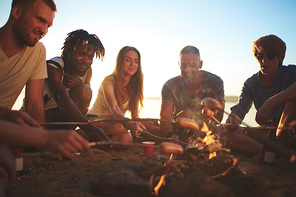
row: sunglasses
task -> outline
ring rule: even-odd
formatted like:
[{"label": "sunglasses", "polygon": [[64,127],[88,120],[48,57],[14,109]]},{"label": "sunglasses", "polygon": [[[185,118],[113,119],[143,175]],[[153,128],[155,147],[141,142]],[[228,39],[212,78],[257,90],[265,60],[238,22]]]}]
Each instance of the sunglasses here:
[{"label": "sunglasses", "polygon": [[265,54],[269,60],[273,60],[275,58],[276,54],[270,53],[265,53],[267,54],[261,53],[255,53],[255,56],[259,61],[263,59],[263,58]]}]

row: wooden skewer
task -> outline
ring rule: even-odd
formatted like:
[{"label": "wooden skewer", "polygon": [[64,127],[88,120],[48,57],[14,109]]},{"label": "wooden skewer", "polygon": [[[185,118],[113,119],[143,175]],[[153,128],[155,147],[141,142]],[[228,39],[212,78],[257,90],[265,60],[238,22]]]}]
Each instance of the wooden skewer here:
[{"label": "wooden skewer", "polygon": [[174,124],[178,122],[171,120],[160,119],[144,118],[139,118],[131,119],[125,118],[127,119],[98,119],[86,122],[52,122],[38,123],[41,125],[86,125],[98,122],[115,122],[132,121],[159,121],[172,123]]},{"label": "wooden skewer", "polygon": [[222,123],[213,116],[214,117],[211,117],[216,123],[222,125]]},{"label": "wooden skewer", "polygon": [[[266,136],[259,130],[263,128],[259,127],[255,128],[253,128],[253,132],[254,131],[261,137],[266,140],[267,143],[271,144],[276,148],[278,153],[279,153],[286,157],[290,158],[293,154],[293,152],[292,152],[283,146],[266,137]],[[222,111],[229,116],[230,116],[230,113],[227,112],[222,109],[218,108],[218,110]],[[243,122],[240,123],[242,124],[248,128],[252,129],[252,127],[251,127],[247,124]],[[277,129],[276,127],[273,128]],[[234,116],[233,118],[235,118]]]},{"label": "wooden skewer", "polygon": [[[89,145],[91,148],[95,148],[100,146],[109,145],[120,145],[125,147],[131,150],[129,147],[132,146],[145,146],[159,148],[159,145],[144,145],[140,143],[128,143],[112,142],[102,141],[100,142],[90,142]],[[26,157],[36,157],[45,156],[53,154],[53,152],[51,151],[45,151],[43,152],[29,153],[25,153],[21,154],[21,156]]]},{"label": "wooden skewer", "polygon": [[144,145],[140,143],[128,143],[112,142],[102,141],[100,142],[90,142],[89,145],[90,147],[94,147],[104,145],[114,145],[129,146],[145,146],[159,148],[159,145],[151,145],[147,144],[146,146],[146,144]]},{"label": "wooden skewer", "polygon": [[[251,129],[265,130],[276,129],[283,129],[290,130],[294,130],[294,128],[292,127],[279,127],[263,126],[258,126],[256,127],[244,127],[242,128]],[[219,125],[224,126],[231,126],[234,124],[228,123],[222,123]]]},{"label": "wooden skewer", "polygon": [[172,138],[170,137],[171,138],[165,137],[163,137],[157,136],[151,133],[146,130],[144,130],[144,132],[156,138],[164,140],[169,140],[173,141],[187,145],[189,145],[189,143],[184,142],[177,139]]},{"label": "wooden skewer", "polygon": [[294,128],[292,127],[273,127],[265,126],[267,127],[263,126],[262,127],[258,126],[260,127],[250,127],[250,129],[266,130],[273,129],[283,129],[290,130],[294,130]]}]

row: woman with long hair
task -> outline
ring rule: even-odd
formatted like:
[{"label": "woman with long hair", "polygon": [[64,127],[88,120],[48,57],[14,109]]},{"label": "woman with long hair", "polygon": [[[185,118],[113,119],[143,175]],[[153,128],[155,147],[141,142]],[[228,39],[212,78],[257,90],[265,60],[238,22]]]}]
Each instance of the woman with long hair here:
[{"label": "woman with long hair", "polygon": [[[139,118],[139,113],[143,107],[143,76],[141,64],[141,57],[139,52],[135,47],[125,46],[119,52],[116,61],[116,65],[113,73],[104,79],[100,86],[96,100],[94,104],[88,113],[88,117],[93,117],[90,121],[98,119],[125,119],[126,112],[129,112],[132,119]],[[150,122],[144,121],[143,122],[137,121],[125,121],[117,122],[104,121],[100,122],[94,123],[97,127],[101,128],[105,131],[112,141],[129,143],[133,141],[133,136],[137,137],[140,135],[146,137],[144,130],[148,129],[154,133],[161,130],[151,121]]]}]

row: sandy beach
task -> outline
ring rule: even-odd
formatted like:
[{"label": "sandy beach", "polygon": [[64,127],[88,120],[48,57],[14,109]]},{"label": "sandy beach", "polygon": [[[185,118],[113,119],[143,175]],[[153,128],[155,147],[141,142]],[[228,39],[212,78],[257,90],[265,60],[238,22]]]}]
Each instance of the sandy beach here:
[{"label": "sandy beach", "polygon": [[[24,158],[24,167],[27,172],[24,176],[19,176],[17,182],[10,188],[7,197],[23,196],[41,196],[45,197],[60,196],[127,196],[123,193],[122,195],[110,195],[95,195],[91,190],[92,184],[96,182],[101,176],[119,167],[125,167],[135,171],[138,176],[148,184],[150,177],[155,170],[162,165],[140,154],[144,152],[142,146],[132,146],[133,151],[128,149],[122,150],[116,150],[92,148],[90,152],[79,154],[77,160],[73,161],[66,159],[61,161],[51,160],[40,157],[32,157],[28,156]],[[260,163],[260,155],[250,158],[234,152],[229,153],[238,159],[236,171],[242,171],[259,181],[261,189],[249,196],[295,196],[296,192],[296,170],[288,165],[288,160],[284,158],[279,158],[273,166],[267,166]],[[159,152],[158,148],[155,147],[154,158],[163,158],[168,159],[169,155],[163,154]],[[244,186],[248,187],[249,182],[244,182]],[[191,196],[185,194],[183,196]]]}]

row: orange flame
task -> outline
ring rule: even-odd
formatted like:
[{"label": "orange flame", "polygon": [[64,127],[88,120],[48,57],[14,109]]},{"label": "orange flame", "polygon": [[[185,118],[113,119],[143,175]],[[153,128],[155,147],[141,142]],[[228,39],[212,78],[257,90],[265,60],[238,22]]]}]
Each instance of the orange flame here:
[{"label": "orange flame", "polygon": [[156,197],[157,195],[158,197],[160,187],[163,185],[165,185],[165,178],[164,180],[165,176],[166,175],[162,175],[159,182],[158,183],[154,189]]},{"label": "orange flame", "polygon": [[[207,134],[203,140],[202,138],[202,143],[205,143],[205,145],[209,145],[213,143],[214,143],[215,139],[214,141],[214,134],[213,136],[212,131],[210,131],[206,123],[204,121],[203,123],[203,127],[201,129],[202,132],[206,132]],[[212,152],[214,153],[210,153],[209,158],[210,159],[216,156],[216,152]]]},{"label": "orange flame", "polygon": [[205,122],[203,122],[203,127],[199,130],[203,132],[208,132],[209,130],[209,129]]},{"label": "orange flame", "polygon": [[172,159],[173,155],[174,154],[171,154],[169,160],[166,162],[168,162]]},{"label": "orange flame", "polygon": [[216,157],[216,152],[212,152],[214,153],[210,153],[209,158],[209,159],[213,159],[211,158]]},{"label": "orange flame", "polygon": [[169,159],[164,163],[164,166],[166,166],[171,160],[173,156],[173,154],[171,154]]}]

